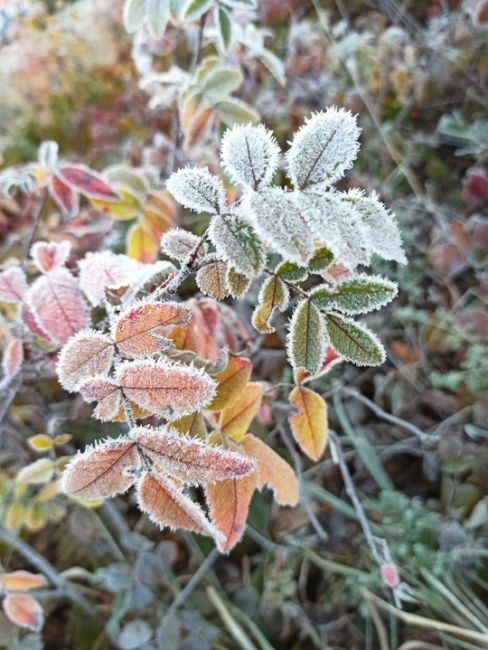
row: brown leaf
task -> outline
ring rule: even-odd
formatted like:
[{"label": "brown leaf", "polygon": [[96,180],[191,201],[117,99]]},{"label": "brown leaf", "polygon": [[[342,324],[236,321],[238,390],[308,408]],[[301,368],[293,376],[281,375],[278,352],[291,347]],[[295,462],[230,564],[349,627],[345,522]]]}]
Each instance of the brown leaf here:
[{"label": "brown leaf", "polygon": [[73,458],[65,470],[63,476],[63,491],[70,495],[92,499],[110,497],[123,493],[135,482],[135,476],[127,471],[139,467],[140,461],[135,442],[130,439],[121,437],[116,440],[110,440],[87,449]]}]

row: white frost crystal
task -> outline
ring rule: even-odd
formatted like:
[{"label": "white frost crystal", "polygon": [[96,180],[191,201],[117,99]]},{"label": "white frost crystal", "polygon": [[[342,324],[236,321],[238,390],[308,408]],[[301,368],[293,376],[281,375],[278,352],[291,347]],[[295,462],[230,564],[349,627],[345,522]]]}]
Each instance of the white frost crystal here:
[{"label": "white frost crystal", "polygon": [[167,188],[179,204],[188,209],[201,213],[205,212],[213,214],[218,213],[225,208],[225,193],[221,181],[206,168],[183,168],[173,173],[169,178],[167,182]]}]

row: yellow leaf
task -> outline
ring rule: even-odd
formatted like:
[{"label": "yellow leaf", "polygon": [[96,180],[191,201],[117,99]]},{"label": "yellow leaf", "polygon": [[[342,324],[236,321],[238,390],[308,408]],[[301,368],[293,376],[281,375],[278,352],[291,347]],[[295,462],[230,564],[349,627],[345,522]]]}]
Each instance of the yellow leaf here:
[{"label": "yellow leaf", "polygon": [[36,574],[23,570],[20,570],[0,575],[0,585],[4,590],[19,591],[26,591],[40,587],[47,584],[45,577],[41,574]]},{"label": "yellow leaf", "polygon": [[193,437],[205,438],[207,434],[207,430],[203,416],[201,412],[198,411],[194,413],[169,422],[167,427],[182,434],[187,434]]},{"label": "yellow leaf", "polygon": [[70,442],[72,438],[72,434],[60,434],[56,436],[55,435],[54,442],[56,446],[61,446]]},{"label": "yellow leaf", "polygon": [[316,462],[322,455],[326,446],[328,434],[328,428],[327,407],[322,397],[313,391],[300,385],[295,387],[290,394],[290,403],[298,409],[298,414],[290,414],[288,418],[295,440],[306,455]]},{"label": "yellow leaf", "polygon": [[106,201],[98,199],[90,198],[90,202],[95,209],[110,215],[112,218],[120,220],[129,220],[138,216],[142,209],[142,205],[140,199],[135,195],[125,189],[117,188],[117,192],[123,199],[119,201]]},{"label": "yellow leaf", "polygon": [[258,383],[248,383],[242,390],[240,395],[237,400],[221,411],[219,421],[219,427],[222,432],[231,438],[238,441],[245,435],[253,419],[257,413],[261,404],[263,393],[263,386]]},{"label": "yellow leaf", "polygon": [[19,530],[23,524],[25,511],[24,506],[19,502],[15,502],[7,509],[6,513],[4,523],[6,527],[10,530]]},{"label": "yellow leaf", "polygon": [[36,501],[41,503],[49,501],[57,496],[61,493],[61,480],[56,480],[47,484],[40,489],[36,496]]},{"label": "yellow leaf", "polygon": [[53,446],[53,439],[46,434],[39,434],[33,436],[28,439],[28,442],[32,449],[40,453],[50,450]]},{"label": "yellow leaf", "polygon": [[43,505],[38,503],[31,503],[28,507],[25,514],[25,526],[31,531],[36,531],[41,530],[45,526],[47,522],[47,518],[45,509]]},{"label": "yellow leaf", "polygon": [[156,258],[158,250],[158,244],[157,240],[154,240],[150,232],[146,230],[141,223],[137,223],[130,228],[127,234],[127,240],[126,244],[127,250],[127,255],[132,258],[144,263],[152,263]]},{"label": "yellow leaf", "polygon": [[215,397],[211,404],[206,408],[217,411],[229,406],[236,400],[242,390],[248,382],[251,374],[251,363],[248,359],[241,357],[231,357],[228,364],[224,370],[214,378],[217,383],[217,392]]},{"label": "yellow leaf", "polygon": [[28,484],[41,484],[46,483],[51,480],[54,472],[54,466],[53,461],[47,458],[42,458],[22,468],[18,473],[16,479],[18,482]]}]

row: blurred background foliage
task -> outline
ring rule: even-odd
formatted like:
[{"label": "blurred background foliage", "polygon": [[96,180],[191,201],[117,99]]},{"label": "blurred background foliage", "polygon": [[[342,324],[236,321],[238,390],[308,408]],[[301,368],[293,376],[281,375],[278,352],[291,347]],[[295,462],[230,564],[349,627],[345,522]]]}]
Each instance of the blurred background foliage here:
[{"label": "blurred background foliage", "polygon": [[[284,86],[241,46],[226,54],[226,63],[240,66],[244,78],[235,95],[253,107],[283,145],[309,112],[337,103],[357,113],[362,131],[361,158],[343,184],[376,190],[399,217],[409,260],[408,268],[377,262],[374,270],[400,282],[399,299],[369,319],[387,345],[389,360],[382,368],[363,370],[340,364],[315,385],[327,398],[332,426],[342,437],[345,456],[376,535],[386,538],[408,592],[404,612],[394,606],[366,544],[338,472],[329,457],[314,465],[303,459],[298,467],[305,499],[299,508],[275,510],[268,495],[255,494],[245,540],[228,556],[217,557],[207,542],[185,534],[158,533],[125,497],[92,509],[66,502],[56,482],[65,457],[100,434],[100,427],[86,418],[87,407],[68,401],[54,381],[27,380],[1,427],[6,444],[0,454],[0,516],[7,531],[14,531],[69,579],[77,580],[87,596],[97,595],[100,620],[63,601],[46,600],[47,620],[42,635],[21,633],[0,617],[0,644],[10,649],[59,648],[270,649],[338,648],[375,650],[474,649],[488,647],[488,310],[488,2],[440,0],[394,2],[390,0],[260,0],[252,18],[267,47],[283,62],[286,78]],[[100,169],[119,162],[150,169],[162,182],[167,176],[175,133],[173,107],[150,109],[121,19],[121,5],[107,0],[20,2],[0,4],[0,151],[5,166],[34,160],[41,140],[56,139],[64,156]],[[171,25],[160,42],[151,42],[149,55],[156,72],[189,64],[199,25]],[[0,201],[0,253],[4,261],[21,247],[27,231],[26,206],[5,198]],[[253,359],[256,377],[275,383],[290,381],[280,333],[267,337]],[[217,164],[219,122],[210,117],[212,128],[198,129],[180,150],[178,163]],[[97,247],[112,227],[91,221],[89,207],[78,219],[85,229],[77,241],[82,250]],[[268,440],[293,461],[281,437],[280,402],[271,402],[275,426],[256,424],[256,431],[271,429]],[[43,475],[25,486],[11,469],[44,458]],[[71,231],[54,213],[42,224],[43,236],[56,238]],[[65,442],[40,449],[25,441],[47,431],[50,436],[69,434]],[[16,555],[2,545],[2,569],[22,568]],[[248,322],[255,295],[251,293],[238,308]],[[199,232],[201,224],[186,217],[183,224]],[[111,247],[120,247],[120,235],[108,234]]]}]

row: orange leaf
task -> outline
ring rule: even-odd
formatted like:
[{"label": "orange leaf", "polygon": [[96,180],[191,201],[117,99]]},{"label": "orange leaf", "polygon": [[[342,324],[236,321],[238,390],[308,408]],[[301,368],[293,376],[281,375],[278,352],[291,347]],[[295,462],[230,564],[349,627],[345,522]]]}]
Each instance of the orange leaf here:
[{"label": "orange leaf", "polygon": [[20,570],[0,575],[0,585],[4,590],[17,591],[26,591],[47,585],[47,582],[45,578],[42,574],[36,574],[23,570]]},{"label": "orange leaf", "polygon": [[298,414],[290,414],[288,419],[293,435],[303,452],[313,460],[316,461],[322,456],[326,446],[328,434],[328,428],[327,407],[322,397],[313,391],[300,385],[295,387],[290,394],[290,403],[297,408]]},{"label": "orange leaf", "polygon": [[220,410],[225,407],[230,405],[234,402],[248,382],[250,377],[252,366],[249,360],[242,357],[231,357],[224,371],[215,377],[217,384],[217,392],[215,397],[211,404],[207,407],[211,410]]},{"label": "orange leaf", "polygon": [[188,324],[192,317],[191,310],[179,303],[171,302],[143,302],[136,304],[119,316],[115,324],[113,335],[120,352],[124,355],[132,358],[151,355],[159,351],[162,346],[158,337],[162,337],[169,332],[167,328]]},{"label": "orange leaf", "polygon": [[295,473],[288,463],[281,458],[274,450],[257,437],[251,434],[246,434],[242,440],[241,444],[246,453],[257,461],[257,488],[261,489],[266,485],[273,489],[275,500],[281,505],[286,505],[293,506],[297,505],[299,497],[299,484]]},{"label": "orange leaf", "polygon": [[141,223],[137,223],[132,225],[127,234],[126,248],[128,256],[143,263],[150,263],[154,261],[157,255],[159,246],[159,239],[154,238],[151,233]]},{"label": "orange leaf", "polygon": [[220,412],[219,425],[220,430],[228,436],[238,441],[245,435],[253,419],[257,413],[261,404],[263,393],[263,388],[261,384],[257,383],[248,383],[242,390],[240,395],[237,400]]},{"label": "orange leaf", "polygon": [[71,338],[62,349],[57,367],[58,378],[63,388],[71,392],[76,391],[79,385],[90,376],[107,374],[111,366],[114,353],[113,343],[109,338],[93,330],[83,330]]},{"label": "orange leaf", "polygon": [[63,491],[70,495],[92,499],[110,497],[123,493],[134,483],[135,478],[128,470],[139,467],[139,456],[134,441],[122,437],[115,440],[107,441],[88,449],[74,457],[65,470],[63,476]]},{"label": "orange leaf", "polygon": [[150,473],[145,473],[138,484],[138,501],[140,509],[147,513],[152,522],[162,528],[167,526],[172,529],[183,528],[199,534],[214,537],[218,534],[199,505],[186,496],[176,485],[172,480]]},{"label": "orange leaf", "polygon": [[[206,486],[206,496],[212,521],[223,538],[217,541],[218,547],[221,552],[229,552],[241,538],[244,532],[251,499],[256,487],[257,472],[253,472],[243,478],[226,480],[219,483]],[[210,444],[224,444],[231,450],[235,451],[239,450],[239,446],[218,433],[212,433],[207,440]]]},{"label": "orange leaf", "polygon": [[125,362],[117,368],[116,377],[118,384],[122,387],[127,398],[154,414],[167,416],[169,414],[175,418],[192,413],[207,405],[213,398],[215,391],[215,383],[206,373],[194,367],[174,366],[150,360]]},{"label": "orange leaf", "polygon": [[8,594],[3,601],[3,608],[5,613],[9,620],[20,627],[38,631],[41,629],[44,621],[44,614],[41,606],[35,598],[27,594]]},{"label": "orange leaf", "polygon": [[145,427],[140,427],[130,431],[130,436],[153,462],[156,467],[165,473],[169,473],[176,478],[190,484],[212,483],[226,479],[244,476],[254,471],[256,466],[253,460],[244,455],[223,449],[217,449],[200,440],[188,438],[171,432]]}]

